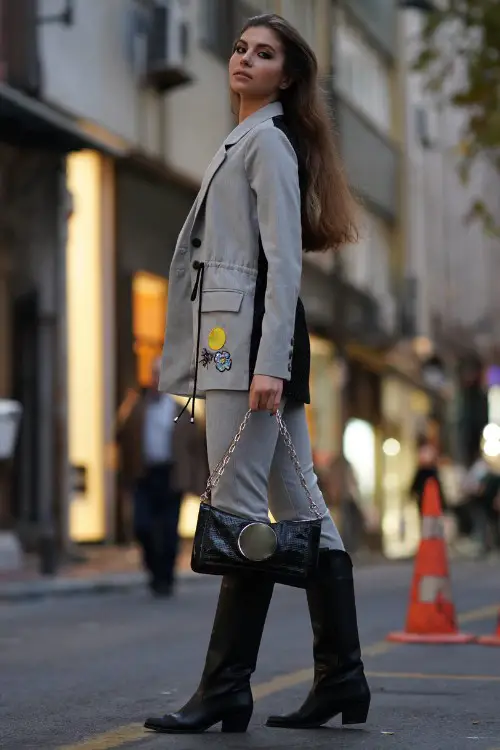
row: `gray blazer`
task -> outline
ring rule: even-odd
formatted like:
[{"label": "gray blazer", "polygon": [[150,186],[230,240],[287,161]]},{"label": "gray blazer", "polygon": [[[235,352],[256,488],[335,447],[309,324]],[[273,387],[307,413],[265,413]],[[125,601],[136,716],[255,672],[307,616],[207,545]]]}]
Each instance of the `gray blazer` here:
[{"label": "gray blazer", "polygon": [[[204,176],[200,191],[180,233],[170,269],[166,332],[159,389],[179,395],[203,397],[209,389],[248,390],[252,374],[270,375],[288,381],[291,377],[295,322],[302,267],[301,210],[297,155],[289,139],[272,119],[283,115],[281,103],[271,103],[250,116],[232,131],[215,155]],[[255,341],[255,305],[261,250],[266,254],[266,282],[262,296],[262,315],[253,365],[251,351]]]}]

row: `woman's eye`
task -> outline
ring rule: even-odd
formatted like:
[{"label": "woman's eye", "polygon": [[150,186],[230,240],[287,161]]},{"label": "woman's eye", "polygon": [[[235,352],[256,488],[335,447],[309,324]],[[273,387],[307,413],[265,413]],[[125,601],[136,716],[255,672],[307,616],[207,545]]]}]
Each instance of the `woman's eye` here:
[{"label": "woman's eye", "polygon": [[262,51],[264,52],[260,52],[259,55],[260,56],[264,59],[271,59],[271,57],[270,53],[266,52]]},{"label": "woman's eye", "polygon": [[235,52],[239,54],[244,54],[246,50],[243,46],[239,45],[238,44],[235,48]]}]

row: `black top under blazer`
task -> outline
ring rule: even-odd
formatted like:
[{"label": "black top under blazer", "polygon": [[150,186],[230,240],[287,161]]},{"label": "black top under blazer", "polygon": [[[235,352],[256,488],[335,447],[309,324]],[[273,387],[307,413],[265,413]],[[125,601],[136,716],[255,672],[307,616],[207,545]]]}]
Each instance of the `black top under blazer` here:
[{"label": "black top under blazer", "polygon": [[[293,339],[291,348],[290,367],[291,376],[289,381],[285,381],[283,393],[286,397],[302,403],[310,403],[310,342],[304,306],[299,296],[297,303]],[[263,317],[265,312],[265,297],[268,265],[261,239],[259,235],[259,256],[254,308],[254,323],[250,351],[250,379],[253,375],[261,334]],[[302,162],[295,140],[286,125],[284,116],[280,115],[272,119],[274,126],[280,129],[288,138],[296,154],[299,167],[299,183],[301,194],[301,205],[305,197],[305,187],[303,175]]]}]

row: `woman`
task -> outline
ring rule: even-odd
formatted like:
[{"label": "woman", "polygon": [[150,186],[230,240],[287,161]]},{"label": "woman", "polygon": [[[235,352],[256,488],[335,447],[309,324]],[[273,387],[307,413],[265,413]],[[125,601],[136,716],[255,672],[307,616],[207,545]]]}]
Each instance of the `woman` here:
[{"label": "woman", "polygon": [[[328,115],[320,100],[317,81],[317,62],[311,48],[284,19],[272,14],[249,19],[236,42],[229,66],[231,93],[240,121],[224,142],[208,168],[198,196],[179,237],[170,272],[168,319],[160,389],[188,397],[194,411],[195,396],[205,396],[208,458],[212,470],[227,449],[249,407],[254,412],[219,484],[212,494],[212,504],[228,512],[258,520],[268,521],[268,504],[275,519],[310,518],[309,507],[272,415],[280,406],[313,498],[323,513],[319,570],[306,592],[314,635],[315,680],[305,704],[293,714],[268,718],[268,727],[318,727],[340,712],[344,723],[365,723],[371,695],[364,674],[358,635],[351,561],[325,505],[314,474],[304,404],[309,402],[309,342],[303,307],[299,295],[303,247],[308,252],[336,248],[356,239],[352,200],[333,148]],[[250,686],[274,585],[249,574],[224,577],[202,678],[196,693],[179,712],[147,720],[145,727],[162,732],[198,732],[222,722],[222,732],[245,732],[254,709]]]}]

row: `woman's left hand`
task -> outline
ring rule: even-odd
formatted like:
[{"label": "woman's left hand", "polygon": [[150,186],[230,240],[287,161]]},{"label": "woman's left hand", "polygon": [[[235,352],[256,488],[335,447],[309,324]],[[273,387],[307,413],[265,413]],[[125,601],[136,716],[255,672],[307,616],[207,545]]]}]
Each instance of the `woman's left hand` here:
[{"label": "woman's left hand", "polygon": [[263,375],[254,375],[251,384],[249,402],[249,408],[253,411],[270,411],[272,415],[275,415],[281,402],[283,390],[283,380],[279,378]]}]

